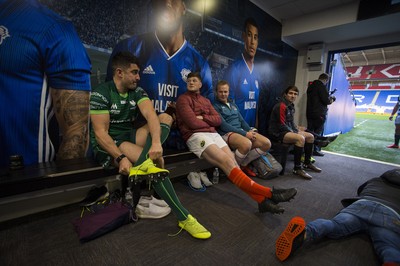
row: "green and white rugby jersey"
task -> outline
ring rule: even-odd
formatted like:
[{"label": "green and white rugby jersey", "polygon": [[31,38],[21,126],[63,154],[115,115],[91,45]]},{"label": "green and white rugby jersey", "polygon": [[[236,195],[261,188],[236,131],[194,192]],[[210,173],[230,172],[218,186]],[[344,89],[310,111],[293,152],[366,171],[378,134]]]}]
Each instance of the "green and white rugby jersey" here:
[{"label": "green and white rugby jersey", "polygon": [[[109,134],[113,139],[117,136],[131,131],[132,127],[132,123],[137,117],[139,113],[139,110],[138,106],[142,101],[149,100],[147,93],[140,87],[138,87],[134,90],[129,90],[128,93],[122,94],[119,93],[113,81],[109,81],[98,86],[92,91],[90,101],[90,114],[110,114],[110,119]],[[90,139],[95,141],[93,131]]]}]

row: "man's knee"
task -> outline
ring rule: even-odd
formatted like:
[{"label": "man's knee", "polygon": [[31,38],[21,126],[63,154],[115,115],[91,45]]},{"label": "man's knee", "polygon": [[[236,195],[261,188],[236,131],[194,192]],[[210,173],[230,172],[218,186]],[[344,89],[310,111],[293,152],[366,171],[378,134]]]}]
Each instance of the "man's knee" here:
[{"label": "man's knee", "polygon": [[262,135],[258,134],[256,135],[257,139],[259,139],[261,144],[260,149],[264,151],[268,151],[271,147],[271,141],[266,137]]},{"label": "man's knee", "polygon": [[306,142],[309,143],[314,143],[314,135],[313,135],[309,133],[305,136],[305,137]]},{"label": "man's knee", "polygon": [[295,145],[300,147],[304,147],[305,142],[306,138],[302,135],[298,134],[296,134],[296,141]]},{"label": "man's knee", "polygon": [[252,142],[248,139],[247,138],[243,138],[238,144],[238,149],[242,154],[246,154],[251,150],[252,146]]},{"label": "man's knee", "polygon": [[159,118],[160,123],[166,124],[170,126],[172,125],[173,121],[173,119],[171,115],[164,113],[163,113],[158,116]]}]

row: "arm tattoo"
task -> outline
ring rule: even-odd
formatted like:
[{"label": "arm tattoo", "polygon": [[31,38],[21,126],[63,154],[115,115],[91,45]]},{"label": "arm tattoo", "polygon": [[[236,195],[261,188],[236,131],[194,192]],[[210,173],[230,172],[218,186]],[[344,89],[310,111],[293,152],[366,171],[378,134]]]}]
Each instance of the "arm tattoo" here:
[{"label": "arm tattoo", "polygon": [[84,157],[88,147],[89,121],[89,99],[90,93],[86,91],[81,91],[57,89],[52,89],[52,97],[56,116],[62,137],[62,141],[57,154],[57,159],[71,159]]}]

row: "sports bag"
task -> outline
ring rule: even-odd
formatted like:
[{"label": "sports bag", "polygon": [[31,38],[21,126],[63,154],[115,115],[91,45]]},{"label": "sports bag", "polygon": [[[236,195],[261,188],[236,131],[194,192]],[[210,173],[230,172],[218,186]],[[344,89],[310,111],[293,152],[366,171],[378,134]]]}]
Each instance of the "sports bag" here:
[{"label": "sports bag", "polygon": [[119,201],[117,202],[111,203],[103,208],[85,215],[81,218],[75,218],[72,222],[77,233],[81,243],[87,242],[101,236],[118,228],[133,221],[137,220],[130,204],[123,202]]},{"label": "sports bag", "polygon": [[256,159],[251,162],[251,164],[253,168],[257,173],[257,177],[261,178],[262,179],[270,179],[274,178],[278,176],[282,169],[282,168],[281,164],[269,153],[265,153],[267,154],[263,155]]}]

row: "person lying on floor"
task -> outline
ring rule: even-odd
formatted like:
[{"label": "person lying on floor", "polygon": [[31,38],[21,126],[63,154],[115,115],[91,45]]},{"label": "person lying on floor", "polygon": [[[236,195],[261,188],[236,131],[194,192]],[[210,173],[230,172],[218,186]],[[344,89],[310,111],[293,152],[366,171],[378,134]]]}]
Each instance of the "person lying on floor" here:
[{"label": "person lying on floor", "polygon": [[259,133],[255,130],[251,128],[243,118],[236,104],[229,100],[229,92],[230,88],[228,82],[224,80],[222,80],[217,83],[216,90],[216,101],[212,104],[221,117],[221,123],[217,130],[217,131],[228,145],[234,152],[235,159],[238,164],[244,173],[251,177],[255,177],[257,175],[249,168],[248,164],[254,160],[267,153],[271,146],[269,139]]},{"label": "person lying on floor", "polygon": [[[117,167],[120,174],[143,177],[147,174],[163,176],[151,180],[151,185],[159,196],[166,201],[179,220],[178,226],[190,233],[194,238],[207,239],[212,234],[205,228],[182,206],[168,177],[168,170],[162,169],[164,165],[162,156],[163,152],[162,143],[167,138],[173,118],[165,112],[158,117],[147,94],[138,84],[140,79],[138,59],[129,52],[118,52],[111,60],[113,79],[96,87],[91,94],[90,111],[92,127],[91,132],[91,142],[96,160],[105,168]],[[135,128],[135,119],[140,111],[148,123],[139,128]],[[155,167],[154,160],[161,168]],[[135,208],[137,202],[133,202]],[[134,162],[136,166],[132,167]],[[148,155],[149,159],[145,160]]]},{"label": "person lying on floor", "polygon": [[230,149],[226,143],[218,133],[215,128],[221,124],[221,118],[219,114],[213,107],[210,101],[206,98],[200,95],[200,90],[202,86],[201,78],[198,72],[190,72],[187,77],[187,92],[178,97],[176,108],[177,125],[190,151],[197,155],[199,158],[203,158],[213,165],[221,169],[233,183],[258,203],[258,208],[261,213],[266,212],[281,213],[285,210],[277,203],[288,201],[296,195],[297,191],[295,188],[285,189],[272,189],[261,185],[255,182],[246,175],[239,167]]},{"label": "person lying on floor", "polygon": [[297,250],[303,246],[307,246],[320,240],[325,237],[333,239],[340,239],[358,233],[365,233],[369,235],[376,253],[384,266],[400,266],[400,169],[394,169],[385,172],[379,177],[372,178],[360,186],[357,191],[357,197],[341,200],[344,207],[332,220],[322,219],[317,219],[307,224],[302,217],[294,217],[289,223],[284,231],[279,237],[276,242],[276,255],[280,261],[284,261]]},{"label": "person lying on floor", "polygon": [[[294,168],[293,173],[309,180],[313,178],[311,175],[304,171],[304,169],[309,169],[315,172],[319,172],[323,171],[311,162],[311,157],[313,150],[314,137],[311,133],[307,132],[302,128],[297,126],[294,121],[294,114],[295,112],[294,103],[297,98],[299,91],[296,86],[288,86],[283,93],[282,100],[274,106],[271,114],[269,128],[269,136],[275,138],[276,140],[286,144],[294,144]],[[301,159],[304,150],[305,159],[302,166]]]}]

